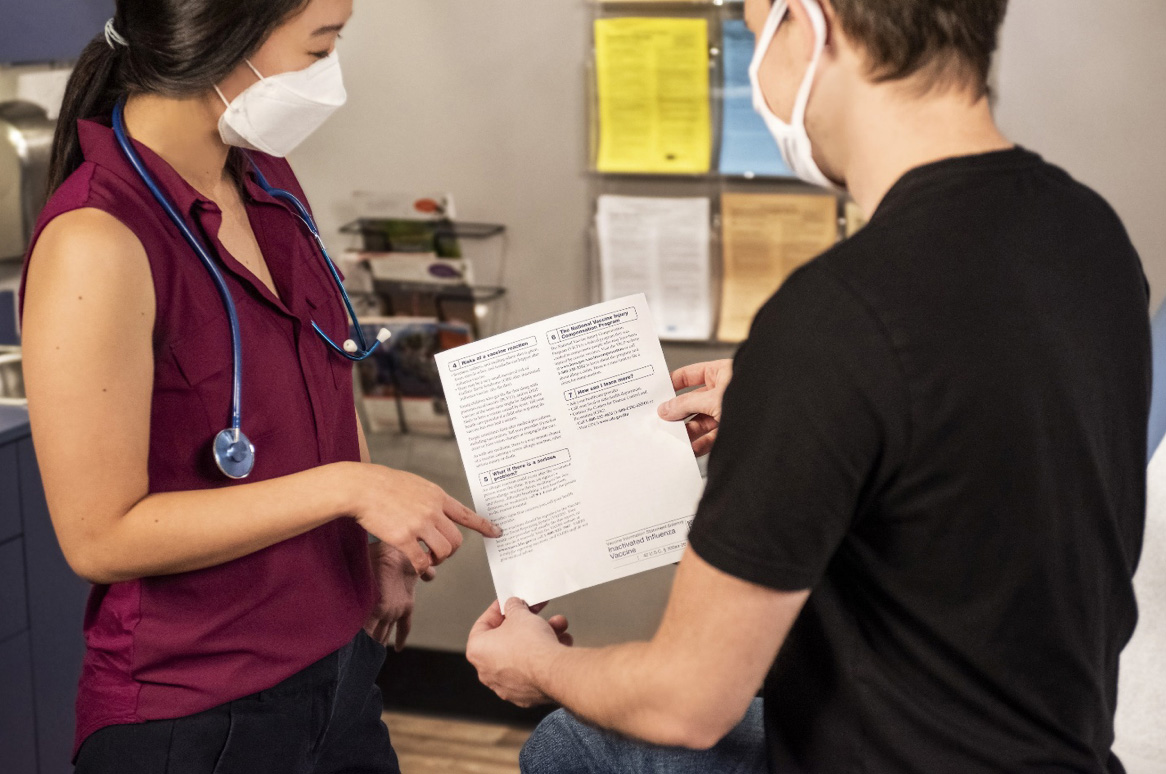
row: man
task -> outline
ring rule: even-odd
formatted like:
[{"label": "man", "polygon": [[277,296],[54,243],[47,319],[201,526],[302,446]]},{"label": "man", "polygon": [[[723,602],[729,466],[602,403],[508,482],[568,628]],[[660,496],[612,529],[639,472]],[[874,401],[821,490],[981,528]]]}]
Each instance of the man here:
[{"label": "man", "polygon": [[[1111,750],[1119,655],[1137,621],[1131,579],[1141,547],[1150,360],[1146,286],[1138,258],[1118,218],[1098,196],[1000,134],[989,110],[986,79],[1007,0],[789,0],[746,0],[746,19],[759,38],[754,70],[758,106],[795,171],[806,180],[845,186],[871,219],[866,229],[799,270],[761,311],[734,364],[703,364],[676,373],[676,387],[703,386],[661,407],[666,420],[701,413],[689,429],[698,452],[713,446],[707,487],[659,630],[651,641],[600,649],[571,649],[564,618],[543,621],[517,599],[488,610],[475,626],[466,649],[483,682],[518,705],[558,701],[574,714],[556,713],[541,726],[522,755],[526,772],[677,771],[858,772],[908,774],[1003,772],[1122,772]],[[764,682],[764,709],[751,701]]]}]

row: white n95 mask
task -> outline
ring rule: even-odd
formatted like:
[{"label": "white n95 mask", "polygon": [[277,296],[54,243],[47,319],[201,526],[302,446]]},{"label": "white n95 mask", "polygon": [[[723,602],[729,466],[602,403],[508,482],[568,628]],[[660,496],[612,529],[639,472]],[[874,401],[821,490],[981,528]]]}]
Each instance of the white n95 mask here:
[{"label": "white n95 mask", "polygon": [[805,0],[804,5],[815,33],[815,47],[813,56],[797,95],[790,123],[783,122],[771,110],[761,89],[759,75],[760,67],[788,10],[788,0],[775,0],[766,24],[759,39],[749,71],[755,109],[761,116],[777,143],[786,164],[798,178],[811,184],[833,189],[838,187],[824,175],[813,158],[812,145],[805,128],[805,116],[814,79],[826,42],[826,22],[824,13],[816,0]]},{"label": "white n95 mask", "polygon": [[276,157],[285,157],[315,131],[339,108],[345,104],[347,97],[337,53],[333,53],[305,69],[283,73],[266,78],[247,60],[247,64],[260,80],[246,89],[229,103],[216,85],[216,91],[227,107],[218,124],[221,139],[228,145],[263,152]]}]

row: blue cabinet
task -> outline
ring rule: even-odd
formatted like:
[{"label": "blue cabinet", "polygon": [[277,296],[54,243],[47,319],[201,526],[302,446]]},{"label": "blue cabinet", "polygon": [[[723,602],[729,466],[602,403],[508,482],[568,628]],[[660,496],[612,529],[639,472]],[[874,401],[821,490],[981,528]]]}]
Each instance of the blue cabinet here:
[{"label": "blue cabinet", "polygon": [[90,40],[103,32],[105,21],[113,15],[115,0],[3,0],[3,17],[0,21],[0,63],[21,63],[75,60]]},{"label": "blue cabinet", "polygon": [[14,774],[66,774],[72,770],[70,762],[74,729],[74,703],[84,650],[82,623],[89,586],[70,570],[58,546],[45,501],[25,411],[0,406],[0,770]]}]

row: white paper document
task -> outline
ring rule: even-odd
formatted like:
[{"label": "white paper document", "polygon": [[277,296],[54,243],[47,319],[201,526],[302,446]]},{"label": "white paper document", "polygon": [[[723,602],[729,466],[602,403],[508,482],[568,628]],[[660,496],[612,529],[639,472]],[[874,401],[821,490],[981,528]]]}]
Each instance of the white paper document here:
[{"label": "white paper document", "polygon": [[704,197],[683,198],[632,197],[606,195],[599,197],[596,219],[604,299],[611,299],[644,292],[656,312],[657,332],[661,338],[707,340],[711,334],[713,315],[710,269],[710,200]]},{"label": "white paper document", "polygon": [[657,406],[675,395],[646,299],[642,294],[607,302],[435,355],[476,511],[504,529],[503,537],[485,542],[498,599],[519,597],[532,604],[678,561],[687,543],[687,534],[704,484],[683,425],[659,419]]}]

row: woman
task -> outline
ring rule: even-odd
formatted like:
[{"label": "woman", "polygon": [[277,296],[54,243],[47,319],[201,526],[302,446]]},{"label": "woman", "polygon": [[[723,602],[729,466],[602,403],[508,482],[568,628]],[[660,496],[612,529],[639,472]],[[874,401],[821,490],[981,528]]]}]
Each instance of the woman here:
[{"label": "woman", "polygon": [[[118,0],[115,18],[83,54],[67,89],[53,153],[50,200],[41,218],[25,268],[22,302],[26,379],[34,438],[55,529],[70,566],[94,584],[85,621],[87,651],[79,688],[76,748],[78,772],[396,772],[375,680],[395,623],[399,648],[408,632],[413,586],[459,547],[458,523],[493,537],[497,529],[423,479],[370,464],[353,402],[351,360],[322,337],[343,342],[349,327],[340,294],[305,224],[280,189],[304,196],[283,156],[345,99],[334,46],[352,10],[352,0]],[[215,436],[240,405],[233,398],[233,330],[239,331],[243,420]],[[228,321],[228,299],[236,309],[237,327]],[[113,128],[121,121],[125,148]]]}]

